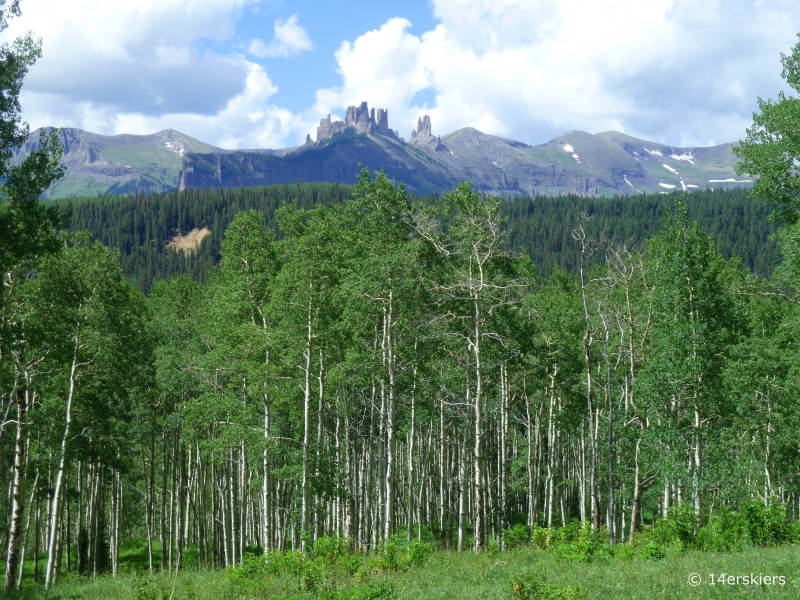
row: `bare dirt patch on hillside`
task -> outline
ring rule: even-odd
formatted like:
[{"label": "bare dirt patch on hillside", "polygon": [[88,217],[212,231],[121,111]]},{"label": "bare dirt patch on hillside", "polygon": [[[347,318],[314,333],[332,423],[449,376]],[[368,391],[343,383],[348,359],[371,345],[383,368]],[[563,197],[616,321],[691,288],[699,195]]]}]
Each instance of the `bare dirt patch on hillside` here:
[{"label": "bare dirt patch on hillside", "polygon": [[210,228],[204,227],[202,228],[194,228],[184,236],[179,233],[175,236],[167,240],[166,245],[176,251],[183,251],[184,253],[193,252],[201,243],[204,238],[211,234]]}]

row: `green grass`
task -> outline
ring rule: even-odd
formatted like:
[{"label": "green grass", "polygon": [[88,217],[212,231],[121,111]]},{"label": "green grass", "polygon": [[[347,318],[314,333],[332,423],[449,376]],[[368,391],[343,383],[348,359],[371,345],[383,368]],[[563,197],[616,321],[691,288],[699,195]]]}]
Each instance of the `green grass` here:
[{"label": "green grass", "polygon": [[[146,554],[139,545],[127,549],[121,558],[123,572],[115,578],[105,575],[95,579],[71,575],[63,578],[56,588],[47,592],[30,583],[15,599],[120,599],[153,600],[171,597],[189,600],[251,598],[339,599],[470,600],[511,599],[532,600],[612,599],[629,600],[637,599],[800,598],[800,554],[796,545],[765,549],[749,549],[734,553],[719,553],[671,550],[660,560],[645,559],[634,552],[623,550],[594,557],[588,561],[571,558],[556,549],[544,550],[526,547],[506,552],[491,551],[480,555],[445,552],[433,553],[421,567],[402,561],[391,566],[384,555],[372,557],[342,555],[303,562],[299,555],[286,555],[265,568],[263,558],[254,557],[244,569],[199,571],[186,560],[187,567],[176,578],[170,574],[149,575],[146,571]],[[783,575],[786,585],[709,585],[709,573],[732,575]],[[695,588],[688,583],[692,573],[700,574],[703,582]]]}]

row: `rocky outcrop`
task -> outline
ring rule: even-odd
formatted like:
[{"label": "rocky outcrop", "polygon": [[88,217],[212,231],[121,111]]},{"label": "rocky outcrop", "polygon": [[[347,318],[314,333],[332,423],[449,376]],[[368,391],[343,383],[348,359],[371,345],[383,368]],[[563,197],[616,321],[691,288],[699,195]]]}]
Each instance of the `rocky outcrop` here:
[{"label": "rocky outcrop", "polygon": [[330,113],[326,118],[321,119],[317,132],[317,143],[329,139],[335,134],[350,128],[358,134],[365,134],[370,135],[375,133],[386,136],[397,137],[397,133],[390,129],[388,125],[388,110],[379,108],[376,115],[375,109],[369,109],[366,100],[357,106],[349,106],[346,111],[344,121],[331,121]]}]

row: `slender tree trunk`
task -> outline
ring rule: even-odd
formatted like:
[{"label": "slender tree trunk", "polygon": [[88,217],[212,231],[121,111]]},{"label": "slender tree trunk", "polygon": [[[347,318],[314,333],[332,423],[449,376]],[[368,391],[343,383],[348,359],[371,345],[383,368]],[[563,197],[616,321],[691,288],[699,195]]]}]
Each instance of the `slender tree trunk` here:
[{"label": "slender tree trunk", "polygon": [[[302,551],[307,552],[307,536],[309,532],[310,488],[309,457],[311,417],[310,413],[312,365],[312,301],[310,295],[307,314],[307,335],[305,353],[304,411],[303,455],[302,462],[302,490],[301,523],[302,538],[301,543]],[[313,291],[313,284],[310,284],[310,292]]]},{"label": "slender tree trunk", "polygon": [[[414,495],[414,445],[416,433],[415,427],[416,425],[416,390],[412,388],[411,401],[411,419],[408,448],[408,465],[409,473],[408,478],[407,509],[407,542],[411,542],[413,535],[413,513],[412,506]],[[414,378],[414,385],[416,385],[416,375]]]},{"label": "slender tree trunk", "polygon": [[26,448],[24,431],[28,405],[28,389],[23,390],[18,388],[15,393],[17,409],[17,420],[14,461],[13,466],[11,504],[11,520],[8,539],[4,585],[4,590],[8,592],[15,588],[16,581],[16,574],[19,557],[23,515],[24,511],[25,479],[24,466],[26,462],[25,452]]},{"label": "slender tree trunk", "polygon": [[[16,586],[17,588],[21,587],[23,578],[25,557],[32,515],[35,515],[34,506],[34,498],[36,497],[38,489],[39,474],[37,469],[28,503],[28,512],[21,547],[20,556],[18,564],[18,570]],[[38,515],[34,518],[38,519]]]},{"label": "slender tree trunk", "polygon": [[272,525],[270,495],[270,482],[269,471],[270,471],[268,446],[269,441],[270,421],[270,401],[269,397],[266,393],[264,396],[264,434],[265,446],[263,452],[263,473],[262,496],[262,539],[263,551],[266,555],[272,547]]},{"label": "slender tree trunk", "polygon": [[61,443],[59,464],[54,489],[50,515],[48,557],[45,575],[45,588],[50,588],[54,582],[56,575],[55,571],[58,533],[60,528],[59,516],[61,506],[60,502],[62,491],[67,454],[67,446],[71,428],[73,404],[78,373],[78,352],[80,345],[79,329],[74,336],[73,354],[70,371],[69,382],[69,388],[66,406],[65,425]]},{"label": "slender tree trunk", "polygon": [[482,336],[482,317],[479,300],[477,296],[473,297],[474,318],[474,329],[473,350],[475,362],[475,395],[474,406],[475,430],[474,463],[475,496],[474,547],[476,553],[482,551],[485,545],[484,498],[483,450],[483,416],[482,412],[483,392],[483,370],[481,346]]},{"label": "slender tree trunk", "polygon": [[385,494],[385,516],[384,539],[388,540],[395,531],[395,514],[394,510],[395,498],[394,464],[395,460],[395,390],[396,380],[395,363],[394,316],[393,291],[390,289],[386,323],[387,370],[388,374],[388,398],[386,414],[386,451]]}]

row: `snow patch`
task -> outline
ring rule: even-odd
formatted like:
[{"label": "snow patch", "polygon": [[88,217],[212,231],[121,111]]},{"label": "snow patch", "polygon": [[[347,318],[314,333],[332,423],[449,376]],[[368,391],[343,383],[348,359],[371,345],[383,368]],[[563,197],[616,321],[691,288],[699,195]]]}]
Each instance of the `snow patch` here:
[{"label": "snow patch", "polygon": [[452,150],[448,151],[450,152],[450,154],[454,156],[454,154]]},{"label": "snow patch", "polygon": [[663,156],[663,154],[657,149],[649,150],[651,149],[644,148],[645,152],[646,152],[652,155],[659,156]]},{"label": "snow patch", "polygon": [[637,156],[640,156],[638,152],[634,151],[633,150],[633,154]]},{"label": "snow patch", "polygon": [[498,163],[497,163],[494,161],[491,162],[496,166],[499,166]]},{"label": "snow patch", "polygon": [[664,167],[670,171],[675,174],[678,174],[678,171],[669,165],[665,164],[663,164]]},{"label": "snow patch", "polygon": [[574,152],[574,148],[570,144],[566,144],[563,148],[564,151],[569,153],[573,153]]},{"label": "snow patch", "polygon": [[165,148],[170,151],[178,154],[182,156],[184,152],[184,148],[179,148],[168,141],[166,141],[165,144]]},{"label": "snow patch", "polygon": [[685,193],[687,191],[687,187],[681,177],[680,183],[682,187],[682,189]]},{"label": "snow patch", "polygon": [[731,178],[728,179],[717,179],[707,180],[711,183],[749,183],[754,181],[752,179],[738,180]]},{"label": "snow patch", "polygon": [[686,184],[686,187],[689,188],[698,188],[698,186],[696,185],[690,184]]},{"label": "snow patch", "polygon": [[679,161],[686,161],[694,165],[693,159],[695,158],[691,152],[687,153],[681,154],[680,155],[674,154],[668,155],[672,158]]},{"label": "snow patch", "polygon": [[659,186],[669,189],[675,189],[676,187],[676,185],[661,183],[659,183]]},{"label": "snow patch", "polygon": [[644,193],[639,190],[627,179],[626,175],[624,175],[624,181],[630,186],[637,192],[640,193]]}]

